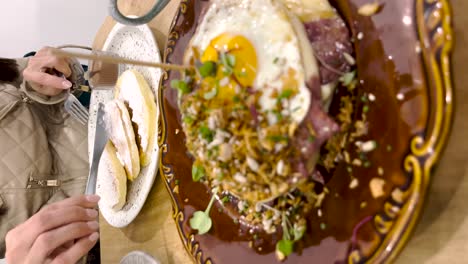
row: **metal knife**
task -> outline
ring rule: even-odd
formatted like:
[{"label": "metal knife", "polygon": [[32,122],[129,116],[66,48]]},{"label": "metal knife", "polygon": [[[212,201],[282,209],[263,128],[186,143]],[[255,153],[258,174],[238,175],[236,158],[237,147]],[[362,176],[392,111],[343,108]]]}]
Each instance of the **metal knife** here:
[{"label": "metal knife", "polygon": [[96,126],[94,142],[93,146],[93,154],[91,163],[90,170],[85,193],[87,195],[95,194],[96,190],[97,176],[100,160],[103,152],[108,141],[109,137],[108,133],[106,129],[105,114],[105,107],[103,103],[99,103],[96,121]]}]

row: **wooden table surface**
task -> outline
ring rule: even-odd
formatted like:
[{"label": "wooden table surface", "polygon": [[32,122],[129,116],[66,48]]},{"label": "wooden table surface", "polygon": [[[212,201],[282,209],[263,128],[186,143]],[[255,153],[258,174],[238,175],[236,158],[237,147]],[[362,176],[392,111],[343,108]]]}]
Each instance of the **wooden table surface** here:
[{"label": "wooden table surface", "polygon": [[[455,29],[455,52],[453,58],[453,64],[456,110],[452,133],[442,159],[436,169],[425,210],[415,231],[412,238],[396,262],[401,263],[468,263],[468,88],[468,50],[463,48],[468,46],[468,16],[464,15],[468,7],[468,2],[464,0],[452,0]],[[120,259],[132,250],[142,250],[152,255],[165,264],[182,264],[191,262],[179,238],[172,215],[171,204],[161,178],[159,177],[140,214],[128,227],[121,229],[114,228],[108,225],[105,220],[101,218],[101,260],[103,264],[114,263],[119,263]],[[148,24],[155,34],[161,51],[165,45],[167,33],[180,0],[172,0],[162,13]],[[157,0],[120,0],[119,4],[124,14],[131,15],[143,15]],[[105,39],[115,23],[109,16],[99,30],[94,41],[93,47],[99,50],[103,46]]]}]

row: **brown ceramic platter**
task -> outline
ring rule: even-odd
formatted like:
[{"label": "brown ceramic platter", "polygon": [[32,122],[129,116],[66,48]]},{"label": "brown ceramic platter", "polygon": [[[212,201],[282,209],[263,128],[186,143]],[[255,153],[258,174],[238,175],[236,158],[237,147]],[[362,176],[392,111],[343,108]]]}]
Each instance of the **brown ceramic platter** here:
[{"label": "brown ceramic platter", "polygon": [[[309,217],[310,221],[304,241],[284,263],[378,263],[393,261],[408,239],[422,209],[434,165],[439,159],[449,133],[453,112],[450,70],[450,58],[452,35],[449,3],[443,0],[381,0],[382,7],[380,12],[370,17],[358,15],[358,8],[369,1],[363,0],[337,0],[331,1],[345,20],[354,38],[361,32],[364,38],[354,42],[354,51],[357,59],[358,95],[374,94],[376,101],[368,102],[369,110],[367,117],[369,122],[368,134],[360,140],[376,140],[378,147],[368,155],[370,163],[367,167],[352,167],[352,176],[343,161],[330,175],[325,175],[328,193],[320,208],[315,208]],[[172,71],[165,74],[161,91],[162,129],[160,137],[162,153],[161,170],[172,199],[176,224],[185,247],[196,263],[276,263],[275,244],[279,237],[274,235],[261,237],[252,245],[252,237],[237,223],[225,213],[225,208],[216,203],[210,213],[214,225],[208,234],[199,235],[187,223],[195,210],[204,210],[210,199],[210,192],[203,184],[193,182],[191,174],[192,159],[186,148],[177,101],[177,91],[170,88],[170,80],[180,77],[178,72]],[[181,64],[184,51],[196,27],[203,9],[210,5],[209,1],[195,0],[191,1],[183,0],[173,23],[164,57],[165,62]],[[382,179],[384,194],[376,199],[372,194],[369,183],[374,178]],[[358,178],[358,187],[350,188],[351,178]],[[363,107],[358,101],[354,107]]]}]

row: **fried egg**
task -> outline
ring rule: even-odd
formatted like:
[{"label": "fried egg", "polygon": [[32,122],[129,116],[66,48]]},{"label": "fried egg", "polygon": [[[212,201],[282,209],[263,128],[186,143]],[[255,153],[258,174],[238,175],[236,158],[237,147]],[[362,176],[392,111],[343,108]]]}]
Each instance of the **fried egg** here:
[{"label": "fried egg", "polygon": [[318,69],[311,46],[307,39],[304,27],[295,16],[290,15],[281,2],[274,0],[214,0],[210,5],[191,40],[184,59],[185,64],[192,63],[198,52],[202,63],[208,61],[218,61],[221,53],[228,53],[235,56],[236,62],[233,70],[239,82],[228,80],[219,84],[219,97],[226,99],[232,98],[236,94],[236,90],[249,87],[256,91],[262,91],[259,100],[260,111],[267,113],[273,109],[278,101],[278,96],[287,91],[294,91],[286,107],[289,111],[293,121],[300,123],[308,111],[311,103],[311,94],[305,82],[318,75]]}]

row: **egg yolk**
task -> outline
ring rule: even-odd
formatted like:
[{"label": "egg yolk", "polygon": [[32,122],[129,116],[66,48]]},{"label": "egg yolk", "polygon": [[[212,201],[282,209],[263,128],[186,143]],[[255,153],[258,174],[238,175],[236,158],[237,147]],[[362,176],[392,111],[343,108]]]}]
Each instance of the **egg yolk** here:
[{"label": "egg yolk", "polygon": [[[229,54],[235,57],[235,61],[233,69],[233,74],[237,81],[230,77],[228,82],[222,80],[218,93],[218,97],[221,99],[231,99],[235,94],[235,87],[238,85],[237,82],[243,87],[252,87],[256,76],[257,68],[257,58],[256,51],[252,43],[248,39],[243,36],[226,33],[223,33],[212,40],[202,55],[201,60],[202,63],[209,61],[219,62],[220,58],[219,57],[221,53]],[[224,66],[225,65],[219,64],[215,79],[223,80],[226,76]]]}]

